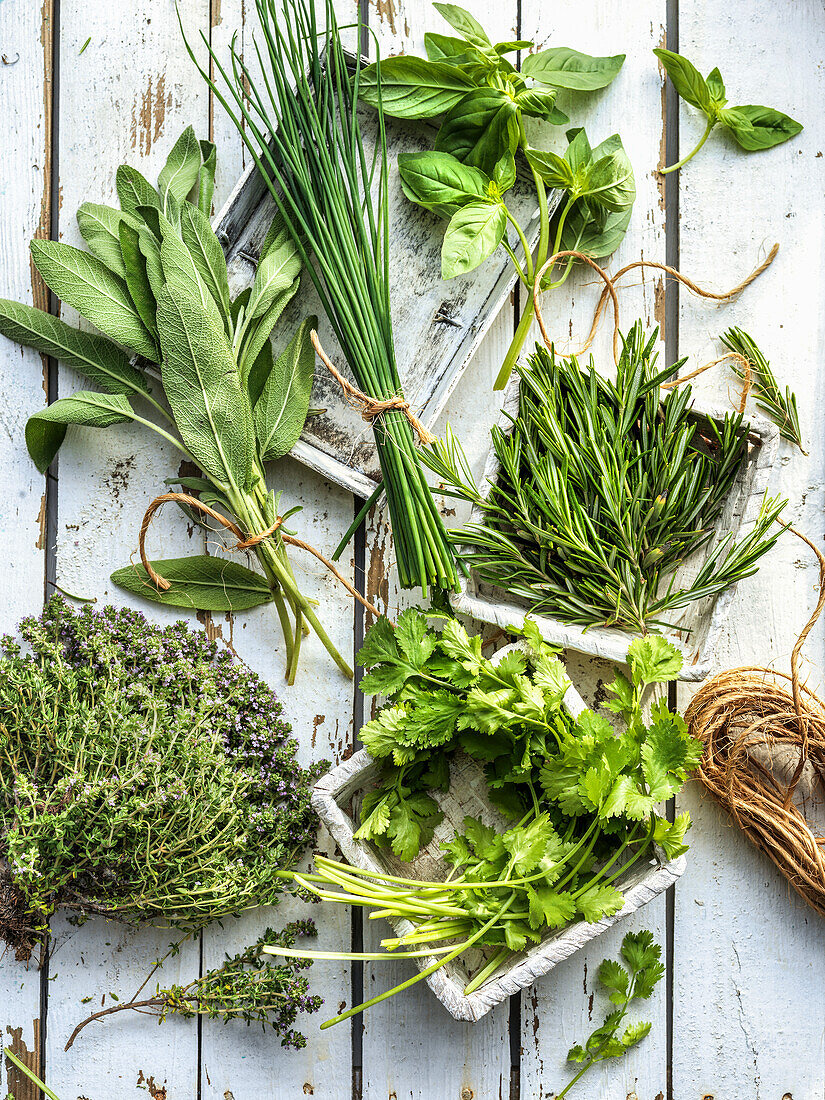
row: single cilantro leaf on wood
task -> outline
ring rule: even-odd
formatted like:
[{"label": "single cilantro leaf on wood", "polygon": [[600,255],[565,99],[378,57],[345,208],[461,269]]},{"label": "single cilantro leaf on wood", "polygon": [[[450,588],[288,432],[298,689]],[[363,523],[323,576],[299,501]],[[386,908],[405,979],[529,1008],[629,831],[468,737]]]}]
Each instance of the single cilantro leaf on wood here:
[{"label": "single cilantro leaf on wood", "polygon": [[682,667],[683,658],[676,646],[659,635],[649,635],[634,639],[628,649],[628,661],[630,665],[635,685],[659,683],[665,683],[675,679]]}]

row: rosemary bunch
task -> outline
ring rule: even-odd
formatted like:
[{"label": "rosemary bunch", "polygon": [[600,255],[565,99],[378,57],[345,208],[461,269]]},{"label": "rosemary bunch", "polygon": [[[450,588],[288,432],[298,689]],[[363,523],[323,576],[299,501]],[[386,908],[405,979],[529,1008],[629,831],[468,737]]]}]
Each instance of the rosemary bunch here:
[{"label": "rosemary bunch", "polygon": [[612,625],[635,631],[670,625],[664,616],[699,599],[713,596],[756,571],[759,559],[773,546],[782,531],[773,525],[786,501],[766,498],[753,529],[738,541],[727,535],[711,548],[695,576],[680,583],[675,571],[688,557],[709,544],[727,496],[747,455],[748,439],[741,415],[728,415],[720,424],[691,416],[691,387],[683,386],[660,399],[660,385],[672,370],[655,371],[655,333],[648,338],[638,322],[624,341],[615,382],[598,373],[592,361],[583,369],[575,358],[559,357],[540,346],[520,370],[519,410],[509,433],[493,428],[493,446],[500,464],[499,477],[485,497],[476,485],[457,441],[450,435],[427,451],[427,461],[444,482],[447,493],[471,502],[484,518],[450,534],[467,548],[466,559],[482,579],[525,601],[532,612],[551,614],[566,622],[583,626]]},{"label": "rosemary bunch", "polygon": [[[331,0],[322,5],[326,29],[320,29],[313,0],[283,0],[279,14],[274,0],[255,0],[265,45],[255,45],[264,79],[253,75],[232,43],[230,72],[202,37],[227,89],[226,96],[199,64],[200,71],[226,109],[255,160],[309,272],[356,383],[369,398],[385,401],[402,395],[393,339],[389,293],[388,167],[384,119],[379,96],[378,113],[379,142],[373,160],[366,155],[357,112],[361,68],[359,61],[350,77]],[[411,426],[403,410],[391,408],[375,421],[375,436],[396,546],[400,582],[404,588],[455,587],[455,565],[446,533],[419,462]]]}]

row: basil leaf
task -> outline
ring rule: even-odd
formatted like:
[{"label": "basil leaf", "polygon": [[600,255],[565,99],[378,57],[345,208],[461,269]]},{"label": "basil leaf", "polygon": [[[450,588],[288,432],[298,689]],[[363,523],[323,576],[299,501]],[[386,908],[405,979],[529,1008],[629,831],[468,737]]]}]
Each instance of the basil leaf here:
[{"label": "basil leaf", "polygon": [[474,46],[492,49],[492,43],[480,23],[465,9],[455,4],[441,3],[434,3],[434,7],[442,16],[459,34],[463,38]]},{"label": "basil leaf", "polygon": [[555,47],[526,56],[522,65],[522,73],[552,87],[583,91],[596,90],[608,86],[619,72],[625,59],[625,54],[601,57],[593,57],[566,47]]},{"label": "basil leaf", "polygon": [[197,204],[198,208],[207,218],[211,216],[215,182],[216,164],[216,147],[214,143],[204,140],[199,141],[202,161],[198,179],[198,187]]},{"label": "basil leaf", "polygon": [[[381,63],[381,102],[384,113],[394,117],[418,119],[444,114],[456,105],[474,86],[470,78],[454,65],[429,61],[413,56],[390,57]],[[360,82],[360,97],[370,105],[378,107],[377,66],[371,65],[362,70]]]},{"label": "basil leaf", "polygon": [[503,239],[507,220],[504,206],[500,203],[473,202],[463,207],[453,216],[446,230],[442,246],[442,278],[449,279],[474,269],[493,253]]},{"label": "basil leaf", "polygon": [[260,456],[263,461],[275,460],[287,454],[298,440],[307,417],[314,375],[315,353],[309,334],[318,324],[318,317],[308,317],[302,323],[292,340],[275,362],[265,382],[253,412]]},{"label": "basil leaf", "polygon": [[526,115],[544,120],[553,125],[560,125],[567,121],[567,116],[558,110],[555,105],[556,92],[552,89],[535,87],[522,90],[516,96],[516,102],[520,110]]},{"label": "basil leaf", "polygon": [[757,105],[744,105],[729,109],[721,109],[718,114],[719,119],[731,133],[741,148],[747,151],[757,151],[771,148],[783,143],[796,135],[803,129],[802,125],[785,114],[775,109]]},{"label": "basil leaf", "polygon": [[633,204],[636,192],[633,170],[623,149],[612,152],[594,161],[587,170],[582,196],[587,198],[589,202],[612,211],[617,211]]},{"label": "basil leaf", "polygon": [[498,191],[499,195],[502,195],[508,190],[514,186],[516,179],[516,168],[514,155],[508,150],[499,160],[496,164],[493,175],[493,179]]},{"label": "basil leaf", "polygon": [[178,203],[182,203],[197,183],[202,161],[201,148],[192,126],[188,126],[179,137],[172,149],[165,164],[158,177],[158,189],[162,206],[165,210],[170,193]]},{"label": "basil leaf", "polygon": [[152,336],[143,323],[129,296],[124,282],[110,271],[102,261],[91,255],[62,242],[34,239],[30,246],[33,261],[46,283],[60,299],[75,309],[102,332],[118,343],[153,362],[158,362],[158,348]]},{"label": "basil leaf", "polygon": [[231,331],[230,300],[226,260],[221,245],[212,229],[208,218],[201,210],[189,203],[185,203],[181,212],[181,232],[183,241],[199,274],[221,312],[228,331]]},{"label": "basil leaf", "polygon": [[566,134],[569,144],[564,156],[573,169],[574,173],[578,172],[589,164],[592,158],[592,150],[584,128],[579,127],[569,130]]},{"label": "basil leaf", "polygon": [[199,555],[151,562],[156,571],[170,582],[171,587],[162,593],[149,578],[142,564],[133,564],[120,569],[111,574],[111,580],[121,588],[163,605],[197,610],[219,612],[246,610],[270,601],[272,595],[264,577],[230,560],[206,555]]},{"label": "basil leaf", "polygon": [[486,67],[490,67],[490,63],[485,55],[468,44],[465,40],[432,32],[426,32],[424,38],[424,44],[428,60],[458,66],[466,66],[474,64],[480,64]]},{"label": "basil leaf", "polygon": [[78,371],[108,393],[149,393],[149,388],[142,374],[130,364],[128,357],[122,349],[99,334],[86,332],[70,326],[58,318],[33,307],[0,298],[0,333],[18,343],[50,356]]},{"label": "basil leaf", "polygon": [[678,54],[658,47],[652,51],[659,59],[681,98],[709,115],[713,113],[711,95],[707,83],[693,64],[687,59]]},{"label": "basil leaf", "polygon": [[505,152],[515,153],[518,146],[519,134],[518,108],[512,98],[500,89],[488,88],[473,91],[464,96],[460,102],[447,113],[436,138],[435,147],[437,151],[450,153],[465,163],[475,166],[491,177],[499,160]]},{"label": "basil leaf", "polygon": [[205,308],[188,284],[176,284],[173,293],[167,285],[158,300],[157,321],[163,355],[162,372],[163,385],[177,426],[184,443],[203,472],[220,488],[234,485],[240,488],[247,484],[254,455],[252,414],[246,394],[242,390],[234,356],[218,313]]},{"label": "basil leaf", "polygon": [[115,208],[87,202],[80,206],[76,216],[80,232],[88,247],[90,252],[103,262],[115,274],[123,278],[126,274],[126,268],[120,248],[119,225],[128,217]]},{"label": "basil leaf", "polygon": [[562,231],[562,249],[578,251],[594,259],[599,259],[611,255],[620,245],[626,234],[632,213],[632,206],[613,212],[591,210],[584,200],[578,200],[571,209]]},{"label": "basil leaf", "polygon": [[91,391],[79,391],[71,396],[54,402],[45,409],[31,416],[26,423],[25,436],[27,447],[30,455],[40,473],[45,473],[55,456],[65,436],[66,426],[72,424],[102,428],[133,419],[133,411],[126,396],[119,394],[103,394]]},{"label": "basil leaf", "polygon": [[463,205],[489,196],[490,178],[478,169],[463,163],[450,154],[434,151],[415,152],[398,155],[398,168],[404,193],[410,200],[440,216],[449,220]]},{"label": "basil leaf", "polygon": [[156,297],[149,280],[146,259],[140,249],[140,233],[130,224],[122,220],[119,229],[119,240],[120,248],[125,264],[125,279],[129,296],[144,324],[155,338],[157,334],[156,323]]},{"label": "basil leaf", "polygon": [[723,106],[727,101],[725,98],[725,86],[718,67],[716,67],[711,72],[706,79],[707,88],[714,107],[719,107]]},{"label": "basil leaf", "polygon": [[156,191],[148,181],[135,169],[127,165],[122,165],[117,168],[116,179],[116,187],[119,200],[123,211],[134,216],[138,216],[138,207],[142,206],[153,207],[161,209],[160,199]]},{"label": "basil leaf", "polygon": [[499,42],[494,45],[494,50],[496,54],[503,55],[507,53],[528,49],[533,45],[533,41],[523,40],[515,40],[513,41]]},{"label": "basil leaf", "polygon": [[564,158],[555,153],[536,150],[529,148],[525,151],[527,159],[531,166],[548,186],[571,190],[575,184],[575,177],[573,169],[569,162]]}]

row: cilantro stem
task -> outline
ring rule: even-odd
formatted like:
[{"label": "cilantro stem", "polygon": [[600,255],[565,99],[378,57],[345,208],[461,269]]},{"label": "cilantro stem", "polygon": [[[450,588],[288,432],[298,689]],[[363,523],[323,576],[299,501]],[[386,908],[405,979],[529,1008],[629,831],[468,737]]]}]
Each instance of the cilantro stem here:
[{"label": "cilantro stem", "polygon": [[696,146],[682,159],[670,166],[660,170],[660,175],[666,175],[675,171],[681,168],[691,160],[699,151],[702,148],[714,127],[716,120],[715,118],[709,118],[706,128],[701,138]]}]

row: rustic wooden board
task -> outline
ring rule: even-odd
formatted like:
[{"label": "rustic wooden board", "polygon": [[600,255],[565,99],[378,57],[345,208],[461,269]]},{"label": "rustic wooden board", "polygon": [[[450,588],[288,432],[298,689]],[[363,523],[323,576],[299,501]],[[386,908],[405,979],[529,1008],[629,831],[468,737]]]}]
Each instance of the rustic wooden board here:
[{"label": "rustic wooden board", "polygon": [[[713,134],[701,154],[680,173],[680,247],[682,271],[718,287],[735,284],[776,240],[781,247],[774,265],[730,307],[710,307],[685,294],[681,297],[680,346],[698,364],[719,355],[716,335],[731,323],[745,328],[763,349],[782,384],[790,384],[800,397],[800,419],[810,458],[784,443],[772,489],[789,497],[786,516],[821,547],[825,468],[821,420],[825,351],[821,314],[823,266],[821,197],[825,180],[821,119],[825,79],[821,63],[825,42],[821,5],[812,0],[789,5],[771,5],[745,0],[729,8],[699,0],[681,0],[680,47],[705,73],[718,63],[725,78],[731,103],[765,103],[786,111],[806,125],[801,135],[776,149],[747,157],[721,134]],[[694,818],[691,861],[676,893],[674,981],[675,1030],[673,1085],[675,1096],[816,1098],[825,1094],[821,1039],[825,1026],[825,922],[805,907],[770,863],[747,842],[735,826],[694,785],[681,800]],[[788,670],[793,641],[816,603],[817,566],[809,550],[787,534],[747,587],[738,593],[718,659],[720,669],[753,663]],[[825,660],[825,634],[820,623],[805,645],[811,687],[821,690]],[[681,111],[681,151],[694,145],[700,125],[690,107]],[[730,375],[721,370],[706,386],[724,399],[730,387]]]},{"label": "rustic wooden board", "polygon": [[[0,95],[6,115],[5,139],[0,146],[0,295],[48,307],[44,284],[34,278],[29,262],[28,241],[35,234],[49,236],[51,173],[51,3],[36,6],[20,0],[0,6],[0,46],[4,56],[0,69]],[[22,616],[39,613],[42,606],[45,559],[45,479],[39,475],[26,454],[23,434],[26,417],[45,403],[45,368],[38,354],[17,348],[4,340],[0,345],[0,374],[3,399],[0,414],[0,521],[4,552],[3,598],[0,607],[0,632],[12,632]],[[40,1009],[40,977],[34,961],[28,965],[7,954],[0,957],[0,1044],[9,1045],[31,1068],[39,1069],[41,1028]],[[19,1100],[34,1100],[34,1093],[21,1074],[0,1057],[0,1095],[13,1090]]]}]

